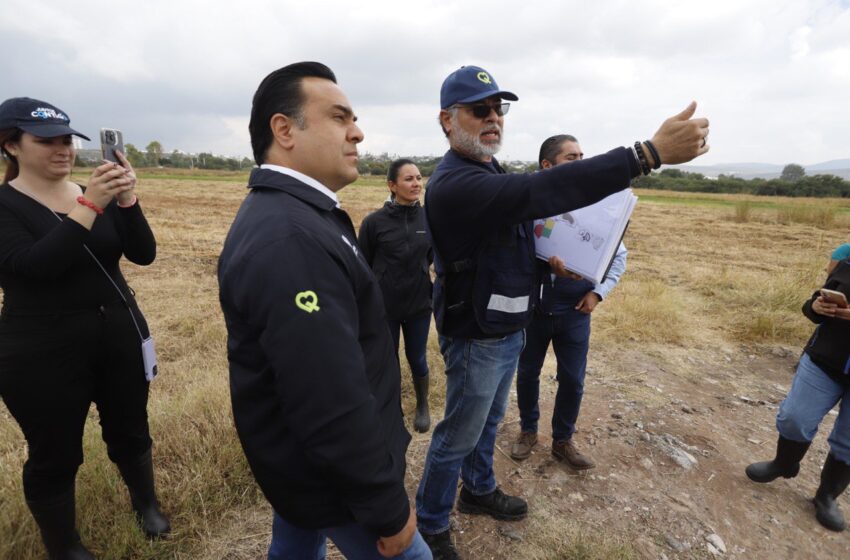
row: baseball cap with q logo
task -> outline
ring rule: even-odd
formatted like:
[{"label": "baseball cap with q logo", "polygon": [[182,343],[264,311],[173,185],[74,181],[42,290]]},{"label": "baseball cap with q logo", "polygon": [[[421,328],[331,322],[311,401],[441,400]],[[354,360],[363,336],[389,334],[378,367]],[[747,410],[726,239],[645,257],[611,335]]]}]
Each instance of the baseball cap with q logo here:
[{"label": "baseball cap with q logo", "polygon": [[440,97],[441,108],[446,109],[458,103],[472,103],[496,95],[503,99],[517,101],[518,97],[512,92],[500,90],[495,80],[489,72],[477,66],[463,66],[450,74],[444,81],[441,88]]}]

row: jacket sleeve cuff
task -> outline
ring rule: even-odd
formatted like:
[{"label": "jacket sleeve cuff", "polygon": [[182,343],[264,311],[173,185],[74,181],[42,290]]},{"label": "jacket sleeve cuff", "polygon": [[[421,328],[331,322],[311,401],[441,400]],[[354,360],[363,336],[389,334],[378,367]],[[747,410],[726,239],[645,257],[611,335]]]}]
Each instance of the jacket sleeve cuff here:
[{"label": "jacket sleeve cuff", "polygon": [[372,529],[381,537],[389,537],[398,534],[406,525],[410,515],[410,505],[406,493],[402,487],[402,494],[405,498],[398,503],[400,508],[390,520],[380,525],[373,526]]},{"label": "jacket sleeve cuff", "polygon": [[635,159],[635,157],[630,148],[624,147],[623,149],[629,166],[631,178],[635,178],[642,175],[642,171],[639,164]]},{"label": "jacket sleeve cuff", "polygon": [[827,318],[817,313],[812,309],[812,305],[815,299],[820,295],[820,291],[816,291],[809,300],[805,302],[802,308],[803,314],[811,321],[816,324],[821,324]]}]

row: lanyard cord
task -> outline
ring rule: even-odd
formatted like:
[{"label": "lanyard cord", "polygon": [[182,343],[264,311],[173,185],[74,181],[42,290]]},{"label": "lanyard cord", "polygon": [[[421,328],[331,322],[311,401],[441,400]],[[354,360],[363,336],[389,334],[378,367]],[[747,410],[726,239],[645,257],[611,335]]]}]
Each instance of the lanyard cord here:
[{"label": "lanyard cord", "polygon": [[[144,342],[145,338],[143,335],[129,302],[119,287],[108,272],[103,266],[97,257],[92,252],[87,245],[83,244],[84,248],[107,278],[118,293],[127,308],[129,312],[135,328],[140,338],[140,341]],[[61,221],[62,219],[57,215]]]}]

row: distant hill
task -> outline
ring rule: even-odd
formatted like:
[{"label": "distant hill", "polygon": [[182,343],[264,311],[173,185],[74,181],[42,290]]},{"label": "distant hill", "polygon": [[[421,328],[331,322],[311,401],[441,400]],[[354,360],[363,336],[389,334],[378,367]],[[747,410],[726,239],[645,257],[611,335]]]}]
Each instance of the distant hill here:
[{"label": "distant hill", "polygon": [[[740,163],[727,163],[708,166],[688,165],[671,166],[688,172],[701,173],[707,177],[716,177],[720,175],[731,175],[745,179],[761,178],[768,179],[779,178],[784,165],[750,162],[742,162]],[[850,158],[846,159],[838,159],[810,165],[803,165],[807,175],[824,174],[831,174],[841,177],[846,180],[850,180]]]}]

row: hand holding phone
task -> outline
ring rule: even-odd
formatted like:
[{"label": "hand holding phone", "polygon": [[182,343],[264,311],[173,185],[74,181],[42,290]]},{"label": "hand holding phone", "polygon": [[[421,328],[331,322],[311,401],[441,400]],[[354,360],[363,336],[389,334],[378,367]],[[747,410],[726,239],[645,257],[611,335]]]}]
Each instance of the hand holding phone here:
[{"label": "hand holding phone", "polygon": [[104,128],[100,130],[100,133],[102,156],[104,160],[122,165],[122,163],[115,154],[116,150],[124,153],[123,135],[120,130]]},{"label": "hand holding phone", "polygon": [[848,308],[848,301],[846,295],[843,293],[838,291],[826,289],[820,289],[821,296],[826,303],[830,303],[835,305],[840,308]]}]

